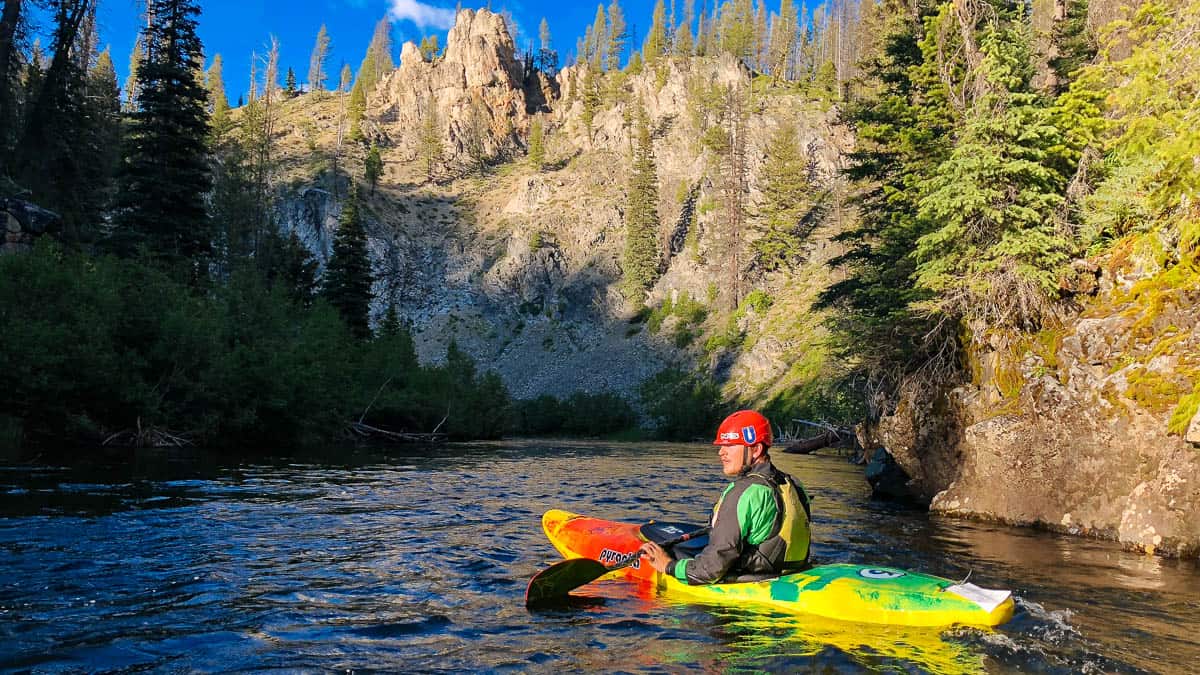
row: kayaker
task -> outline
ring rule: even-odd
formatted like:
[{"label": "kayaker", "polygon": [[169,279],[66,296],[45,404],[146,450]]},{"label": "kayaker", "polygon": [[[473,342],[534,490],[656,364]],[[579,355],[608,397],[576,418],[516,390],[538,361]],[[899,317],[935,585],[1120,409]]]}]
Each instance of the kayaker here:
[{"label": "kayaker", "polygon": [[718,446],[723,473],[734,479],[714,506],[708,545],[694,558],[677,559],[655,542],[646,542],[641,548],[643,558],[656,570],[690,584],[707,584],[768,578],[806,567],[808,563],[810,539],[808,496],[799,482],[773,466],[768,453],[772,440],[772,430],[769,421],[757,411],[743,410],[730,415],[719,426],[714,444]]}]

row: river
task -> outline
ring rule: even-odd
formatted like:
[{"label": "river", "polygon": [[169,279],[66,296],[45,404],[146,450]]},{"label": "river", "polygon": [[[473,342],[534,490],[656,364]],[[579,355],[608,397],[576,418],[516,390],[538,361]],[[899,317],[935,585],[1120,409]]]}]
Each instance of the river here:
[{"label": "river", "polygon": [[528,578],[558,559],[539,528],[541,512],[553,507],[637,523],[652,518],[702,523],[724,484],[712,446],[535,441],[453,445],[434,450],[344,451],[274,460],[236,461],[205,453],[149,452],[118,462],[100,459],[70,467],[53,462],[0,466],[0,669],[45,672],[130,670],[191,671],[335,670],[543,672],[582,671],[665,672],[739,670],[849,672],[1192,672],[1200,659],[1200,572],[1195,561],[1171,561],[1128,553],[1111,543],[998,525],[946,519],[871,499],[860,469],[835,456],[777,456],[777,463],[803,481],[813,496],[815,562],[860,562],[912,569],[1016,592],[1017,616],[998,630],[893,628],[634,597],[624,581],[601,581],[578,591],[589,598],[565,608],[530,613],[522,604]]}]

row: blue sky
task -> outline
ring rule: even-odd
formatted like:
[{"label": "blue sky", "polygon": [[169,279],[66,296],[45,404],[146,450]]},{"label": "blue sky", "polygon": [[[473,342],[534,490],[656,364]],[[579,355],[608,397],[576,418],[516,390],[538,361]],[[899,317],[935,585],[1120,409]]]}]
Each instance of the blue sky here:
[{"label": "blue sky", "polygon": [[[281,80],[288,67],[294,68],[299,82],[306,78],[310,56],[320,24],[325,23],[333,44],[328,66],[332,87],[344,61],[357,71],[377,21],[387,14],[393,18],[394,57],[398,60],[399,46],[406,40],[418,41],[424,35],[437,34],[442,45],[457,3],[452,0],[237,0],[202,0],[199,33],[209,58],[218,53],[223,56],[226,90],[232,104],[248,90],[251,52],[266,53],[271,35],[278,37],[281,47]],[[545,16],[561,59],[574,50],[576,40],[594,20],[597,3],[554,0],[491,0],[492,11],[508,10],[519,24],[518,47],[523,50],[529,40],[536,42],[540,20]],[[99,0],[98,16],[101,33],[101,46],[110,45],[122,85],[128,69],[128,61],[139,27],[140,2],[136,0]],[[639,43],[643,38],[651,16],[654,0],[625,0],[620,3],[630,24],[636,25]],[[487,0],[461,3],[470,8],[488,6]],[[676,1],[682,12],[683,1]]]}]

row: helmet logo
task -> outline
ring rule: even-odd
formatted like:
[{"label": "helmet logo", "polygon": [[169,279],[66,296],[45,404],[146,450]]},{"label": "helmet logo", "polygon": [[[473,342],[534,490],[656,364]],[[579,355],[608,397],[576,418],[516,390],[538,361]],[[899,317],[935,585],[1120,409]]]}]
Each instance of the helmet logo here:
[{"label": "helmet logo", "polygon": [[746,445],[750,445],[755,443],[757,439],[755,428],[752,426],[746,426],[741,429],[742,436]]},{"label": "helmet logo", "polygon": [[734,431],[732,432],[724,432],[719,435],[720,440],[732,440],[734,441],[739,440],[740,437],[738,432]]}]

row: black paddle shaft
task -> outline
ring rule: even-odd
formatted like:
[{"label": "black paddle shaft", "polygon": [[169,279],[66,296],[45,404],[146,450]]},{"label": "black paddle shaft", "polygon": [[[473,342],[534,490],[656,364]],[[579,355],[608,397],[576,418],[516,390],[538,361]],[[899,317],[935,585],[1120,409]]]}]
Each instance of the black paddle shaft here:
[{"label": "black paddle shaft", "polygon": [[[641,555],[640,549],[624,561],[611,567],[589,558],[577,558],[561,561],[540,572],[530,580],[526,593],[526,606],[530,607],[564,601],[571,590],[587,584],[609,573],[632,565]],[[698,530],[684,534],[660,545],[665,549],[706,534],[711,530],[707,526]]]}]

